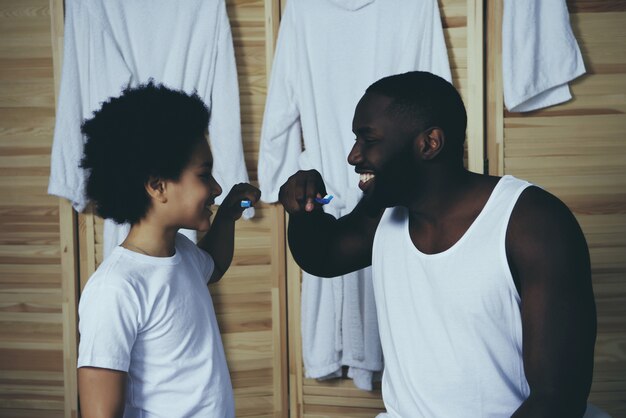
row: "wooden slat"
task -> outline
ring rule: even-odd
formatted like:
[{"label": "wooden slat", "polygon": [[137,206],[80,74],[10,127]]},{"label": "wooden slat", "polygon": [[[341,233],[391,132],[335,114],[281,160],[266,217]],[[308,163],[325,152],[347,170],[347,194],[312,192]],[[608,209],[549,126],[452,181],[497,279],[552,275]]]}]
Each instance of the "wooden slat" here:
[{"label": "wooden slat", "polygon": [[[78,394],[76,365],[77,361],[77,305],[78,301],[77,284],[79,279],[78,272],[78,251],[76,227],[77,219],[76,214],[68,201],[59,198],[59,219],[62,277],[62,303],[63,343],[62,348],[63,352],[64,390],[64,418],[74,418],[78,416]],[[52,106],[54,106],[58,95],[61,78],[61,74],[63,43],[63,0],[50,0],[50,32],[52,49],[54,82],[53,87],[54,94]]]},{"label": "wooden slat", "polygon": [[0,156],[0,242],[0,366],[0,417],[59,417],[64,415],[66,394],[72,383],[65,380],[64,348],[65,326],[63,312],[64,298],[62,278],[63,270],[58,199],[46,194],[50,151],[54,121],[55,90],[53,61],[51,9],[54,3],[47,0],[5,0],[0,5]]},{"label": "wooden slat", "polygon": [[[467,0],[467,30],[466,41],[468,54],[467,71],[467,90],[465,103],[467,111],[467,140],[468,170],[479,173],[484,173],[484,98],[483,37],[483,15],[484,11],[483,0]],[[462,95],[465,89],[461,89]]]},{"label": "wooden slat", "polygon": [[568,0],[567,4],[570,14],[587,13],[591,13],[622,12],[626,11],[626,1],[622,0]]},{"label": "wooden slat", "polygon": [[[488,91],[488,144],[490,159],[499,159],[498,171],[490,170],[495,174],[512,174],[537,183],[563,200],[574,213],[582,227],[589,245],[598,318],[598,333],[596,345],[594,379],[589,400],[614,416],[626,416],[626,294],[626,165],[624,135],[626,131],[626,58],[625,43],[626,1],[568,1],[572,28],[582,51],[587,73],[570,84],[574,99],[561,105],[523,114],[505,112],[502,102],[501,54],[491,46],[488,73],[494,84]],[[488,39],[497,39],[501,26],[502,0],[490,3],[489,12]]]}]

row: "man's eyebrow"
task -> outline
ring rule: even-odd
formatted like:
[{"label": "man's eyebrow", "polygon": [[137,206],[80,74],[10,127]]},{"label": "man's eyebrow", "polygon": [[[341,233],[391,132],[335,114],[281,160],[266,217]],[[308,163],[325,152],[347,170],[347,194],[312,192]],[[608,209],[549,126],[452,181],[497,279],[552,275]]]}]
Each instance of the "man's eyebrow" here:
[{"label": "man's eyebrow", "polygon": [[211,169],[213,165],[212,161],[205,161],[199,166],[202,168],[209,168]]},{"label": "man's eyebrow", "polygon": [[370,127],[366,126],[362,127],[360,127],[355,130],[354,131],[355,134],[359,134],[363,135],[368,134],[375,134],[376,132],[376,130]]}]

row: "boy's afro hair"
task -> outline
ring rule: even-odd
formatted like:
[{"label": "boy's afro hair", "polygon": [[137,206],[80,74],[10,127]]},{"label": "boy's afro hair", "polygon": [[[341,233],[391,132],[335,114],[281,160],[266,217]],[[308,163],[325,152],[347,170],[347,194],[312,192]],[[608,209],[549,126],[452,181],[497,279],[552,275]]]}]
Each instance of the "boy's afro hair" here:
[{"label": "boy's afro hair", "polygon": [[86,195],[95,205],[97,215],[122,223],[127,222],[134,224],[144,217],[150,206],[150,199],[145,189],[145,184],[151,177],[163,179],[177,180],[189,161],[194,148],[200,140],[204,140],[209,120],[209,110],[198,95],[170,89],[151,80],[146,84],[124,89],[120,97],[107,99],[99,110],[95,111],[92,118],[83,122],[81,129],[86,139],[81,167],[87,171]]}]

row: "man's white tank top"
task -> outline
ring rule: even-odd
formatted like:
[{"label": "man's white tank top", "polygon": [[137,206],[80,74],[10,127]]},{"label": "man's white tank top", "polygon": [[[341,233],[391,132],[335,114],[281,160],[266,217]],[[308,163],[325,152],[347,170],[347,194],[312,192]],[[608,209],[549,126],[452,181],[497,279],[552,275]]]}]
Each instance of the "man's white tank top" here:
[{"label": "man's white tank top", "polygon": [[382,384],[383,398],[387,412],[378,417],[408,418],[509,417],[530,394],[523,367],[520,301],[507,261],[505,239],[510,215],[522,191],[532,184],[505,175],[497,184],[483,209],[462,237],[450,248],[440,253],[430,255],[420,252],[413,243],[409,234],[408,210],[402,206],[385,210],[376,232],[373,249],[373,281],[385,366]]}]

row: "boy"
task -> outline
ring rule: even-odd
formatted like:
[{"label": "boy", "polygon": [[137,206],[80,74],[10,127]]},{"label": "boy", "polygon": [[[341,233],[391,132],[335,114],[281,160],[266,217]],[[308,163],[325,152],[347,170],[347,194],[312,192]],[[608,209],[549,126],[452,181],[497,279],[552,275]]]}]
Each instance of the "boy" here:
[{"label": "boy", "polygon": [[[102,264],[90,279],[82,294],[79,307],[80,333],[78,382],[82,417],[234,417],[233,392],[215,314],[207,284],[220,280],[232,261],[234,242],[234,223],[242,214],[241,200],[248,200],[253,204],[259,200],[260,191],[249,184],[238,184],[228,193],[216,214],[211,227],[211,207],[222,190],[211,174],[213,159],[205,136],[210,113],[199,97],[150,83],[134,88],[127,88],[120,97],[109,99],[81,128],[87,139],[82,167],[88,170],[87,194],[101,217],[132,224],[128,236]],[[208,232],[197,245],[177,232],[180,227]]]}]

